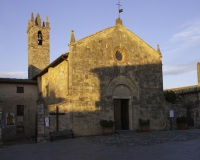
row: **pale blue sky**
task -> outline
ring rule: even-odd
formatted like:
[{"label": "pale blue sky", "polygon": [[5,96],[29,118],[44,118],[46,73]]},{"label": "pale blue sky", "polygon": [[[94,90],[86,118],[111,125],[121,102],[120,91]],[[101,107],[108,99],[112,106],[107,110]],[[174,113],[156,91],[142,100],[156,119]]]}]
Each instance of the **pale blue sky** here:
[{"label": "pale blue sky", "polygon": [[[75,36],[77,40],[111,26],[115,25],[115,21],[118,16],[118,9],[117,4],[119,0],[46,0],[0,0],[0,77],[17,78],[27,78],[27,32],[26,34],[28,20],[30,19],[32,11],[35,16],[38,12],[44,22],[47,14],[49,17],[51,30],[50,31],[50,56],[51,62],[64,53],[68,51],[68,46],[70,38],[71,30],[75,30]],[[154,48],[156,49],[159,43],[163,57],[163,72],[164,88],[172,88],[197,84],[197,78],[196,65],[200,58],[200,0],[121,0],[123,11],[121,17],[124,25]]]}]

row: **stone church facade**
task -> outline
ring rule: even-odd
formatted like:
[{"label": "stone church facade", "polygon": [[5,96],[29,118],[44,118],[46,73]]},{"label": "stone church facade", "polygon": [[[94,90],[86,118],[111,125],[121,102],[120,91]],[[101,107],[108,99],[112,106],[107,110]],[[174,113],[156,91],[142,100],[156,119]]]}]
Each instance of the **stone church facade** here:
[{"label": "stone church facade", "polygon": [[[57,127],[56,117],[52,113],[56,113],[56,107],[59,107],[59,112],[65,114],[59,116],[59,130],[72,129],[77,137],[78,136],[102,134],[102,130],[99,122],[101,119],[114,120],[116,130],[139,130],[138,118],[151,120],[150,130],[162,130],[166,127],[164,115],[163,77],[162,74],[162,56],[158,45],[157,51],[124,26],[121,19],[118,18],[115,25],[84,38],[80,40],[76,41],[74,32],[72,30],[68,53],[63,54],[51,63],[49,63],[50,55],[49,51],[50,49],[49,39],[50,23],[47,16],[46,23],[42,22],[38,13],[35,19],[32,13],[31,19],[29,20],[27,33],[28,35],[28,65],[29,79],[37,80],[38,92],[34,94],[41,93],[36,105],[38,116],[38,135],[41,137],[49,137],[49,131],[55,131]],[[49,119],[49,124],[45,123],[44,119]]]},{"label": "stone church facade", "polygon": [[[133,33],[123,26],[121,19],[117,19],[115,26],[103,30],[80,40],[76,41],[74,31],[72,31],[69,47],[69,52],[62,55],[35,76],[38,80],[38,85],[46,106],[44,115],[50,117],[50,126],[45,128],[45,132],[56,130],[55,116],[47,113],[56,112],[56,107],[59,106],[59,111],[66,114],[59,117],[59,130],[69,129],[73,129],[76,136],[87,135],[101,134],[102,131],[99,123],[101,119],[115,120],[115,129],[126,129],[135,130],[139,129],[138,118],[151,119],[151,130],[158,130],[164,129],[165,125],[163,118],[163,91],[162,68],[162,56],[159,47],[156,51]],[[40,28],[35,28],[37,33]],[[35,65],[34,68],[40,68]]]}]

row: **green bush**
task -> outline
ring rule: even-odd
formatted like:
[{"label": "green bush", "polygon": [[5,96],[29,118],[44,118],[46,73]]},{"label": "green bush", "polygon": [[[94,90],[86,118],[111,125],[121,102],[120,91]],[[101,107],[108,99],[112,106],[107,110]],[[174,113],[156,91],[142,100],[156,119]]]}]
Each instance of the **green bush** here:
[{"label": "green bush", "polygon": [[150,125],[150,119],[144,120],[140,118],[139,119],[139,124],[142,125]]},{"label": "green bush", "polygon": [[176,95],[174,91],[165,91],[164,94],[166,102],[167,101],[174,104],[176,100]]},{"label": "green bush", "polygon": [[185,103],[183,105],[183,107],[188,108],[194,107],[195,105],[193,101],[189,100],[185,101]]},{"label": "green bush", "polygon": [[183,116],[179,117],[177,117],[176,120],[177,124],[186,124],[187,120],[187,117]]},{"label": "green bush", "polygon": [[110,120],[109,121],[107,120],[101,120],[100,123],[102,127],[107,128],[115,126],[114,125],[114,121]]}]

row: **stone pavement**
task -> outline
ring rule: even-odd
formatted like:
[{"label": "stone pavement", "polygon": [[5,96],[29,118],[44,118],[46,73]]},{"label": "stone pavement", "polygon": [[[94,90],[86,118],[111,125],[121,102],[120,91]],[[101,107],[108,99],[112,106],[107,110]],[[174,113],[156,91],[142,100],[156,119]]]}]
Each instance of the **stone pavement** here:
[{"label": "stone pavement", "polygon": [[104,160],[115,159],[119,160],[123,159],[156,160],[200,160],[200,129],[190,129],[192,130],[179,131],[181,130],[167,131],[155,131],[144,133],[137,132],[131,131],[119,131],[119,134],[115,134],[106,136],[102,135],[98,136],[78,137],[74,139],[69,138],[65,139],[59,139],[52,142],[32,143],[28,142],[20,143],[22,144],[8,143],[9,142],[4,143],[4,148],[0,149],[0,159],[5,160],[13,159],[18,160],[35,160],[46,159],[50,160],[57,159],[70,159],[74,160],[78,159]]},{"label": "stone pavement", "polygon": [[116,134],[105,136],[100,135],[98,136],[81,137],[78,139],[80,139],[96,143],[100,143],[104,144],[108,146],[123,147],[137,146],[140,145],[144,146],[158,144],[168,142],[181,142],[195,139],[200,138],[200,130],[187,130],[185,131],[175,130],[173,131],[160,131],[144,132],[124,131],[119,131],[119,134]]}]

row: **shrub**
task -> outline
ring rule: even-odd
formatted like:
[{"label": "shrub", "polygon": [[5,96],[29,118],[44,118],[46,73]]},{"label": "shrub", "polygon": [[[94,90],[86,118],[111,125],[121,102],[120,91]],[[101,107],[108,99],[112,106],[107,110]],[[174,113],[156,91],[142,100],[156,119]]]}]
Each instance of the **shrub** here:
[{"label": "shrub", "polygon": [[166,102],[167,101],[174,104],[176,100],[176,95],[174,91],[165,91],[164,94]]},{"label": "shrub", "polygon": [[184,116],[180,116],[182,117],[177,117],[176,120],[177,124],[186,124],[187,120],[188,119]]},{"label": "shrub", "polygon": [[144,120],[140,118],[139,119],[139,124],[142,125],[150,125],[150,119]]},{"label": "shrub", "polygon": [[107,120],[101,120],[100,123],[102,127],[107,128],[115,126],[114,125],[114,121],[110,120],[109,121]]}]

